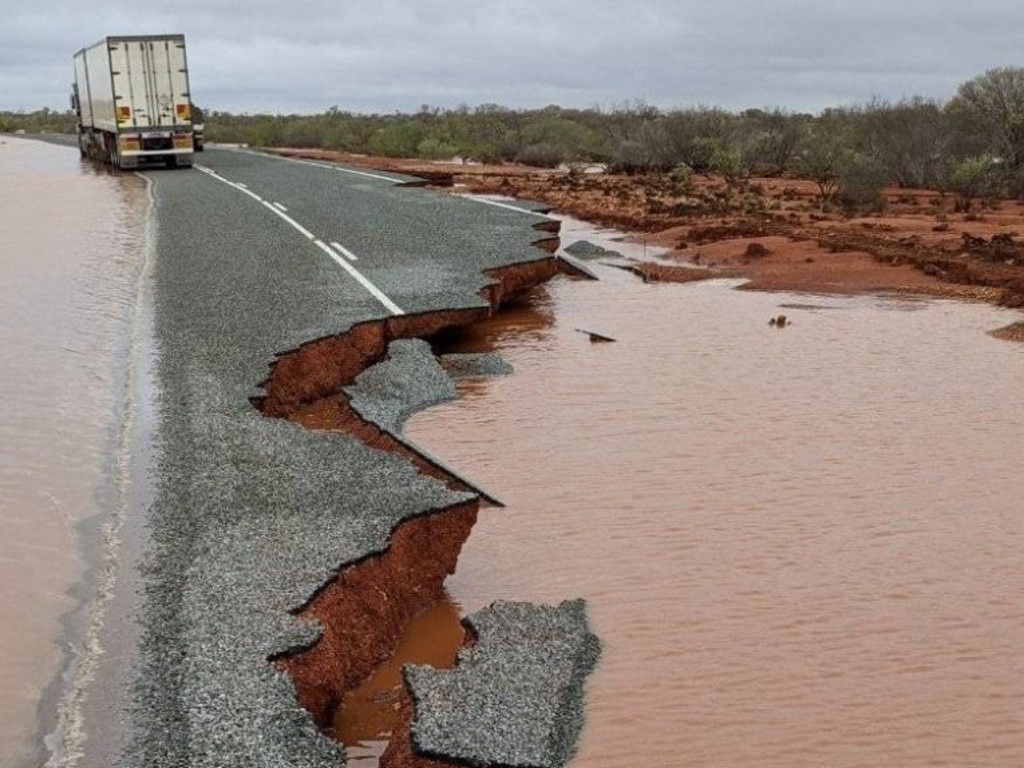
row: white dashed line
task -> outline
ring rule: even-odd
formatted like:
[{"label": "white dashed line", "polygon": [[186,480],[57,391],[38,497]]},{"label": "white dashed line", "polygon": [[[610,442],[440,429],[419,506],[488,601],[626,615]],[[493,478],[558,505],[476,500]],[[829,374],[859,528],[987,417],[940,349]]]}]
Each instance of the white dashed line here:
[{"label": "white dashed line", "polygon": [[[277,203],[270,203],[248,189],[242,184],[231,181],[205,166],[195,165],[197,169],[214,179],[234,188],[255,200],[282,219],[312,242],[347,272],[372,295],[391,312],[396,315],[405,314],[403,310],[344,258],[336,253],[321,240],[317,238],[308,230],[281,210],[276,207]],[[339,244],[331,242],[344,256],[354,261],[358,260],[356,256]]]},{"label": "white dashed line", "polygon": [[400,315],[405,314],[403,310],[343,258],[337,254],[329,247],[320,240],[314,239],[314,244],[326,253],[340,266],[344,269],[387,308],[395,315]]},{"label": "white dashed line", "polygon": [[335,241],[331,241],[330,244],[331,246],[344,255],[353,262],[358,261],[358,257],[348,250],[343,246]]},{"label": "white dashed line", "polygon": [[226,148],[232,151],[247,154],[257,155],[261,157],[275,159],[283,161],[307,165],[378,180],[386,181],[392,184],[402,184],[405,180],[364,171],[360,171],[326,163],[321,163],[304,159],[273,154],[238,148]]},{"label": "white dashed line", "polygon": [[288,209],[285,206],[278,202],[273,202],[272,205],[276,208],[282,212],[287,212]]}]

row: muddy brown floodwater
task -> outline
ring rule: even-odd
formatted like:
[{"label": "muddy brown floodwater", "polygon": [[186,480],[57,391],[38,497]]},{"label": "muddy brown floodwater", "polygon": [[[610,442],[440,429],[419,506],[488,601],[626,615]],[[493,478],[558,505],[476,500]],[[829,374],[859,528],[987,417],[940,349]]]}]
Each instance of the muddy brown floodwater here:
[{"label": "muddy brown floodwater", "polygon": [[[71,592],[85,572],[87,540],[97,547],[99,524],[113,497],[111,469],[117,448],[129,319],[134,306],[148,196],[143,181],[135,176],[114,177],[79,161],[77,150],[0,136],[0,349],[3,355],[0,378],[4,404],[0,432],[0,767],[40,763],[42,737],[55,723],[38,715],[45,688],[51,687],[50,701],[41,709],[54,713],[57,684],[54,679],[68,660],[64,649],[74,645],[76,597]],[[84,533],[84,521],[94,534]]]},{"label": "muddy brown floodwater", "polygon": [[[405,434],[508,504],[482,512],[447,589],[465,613],[498,599],[560,600],[583,595],[605,652],[587,687],[587,722],[574,765],[589,768],[636,766],[1004,766],[1024,764],[1024,477],[1019,468],[1024,433],[1024,347],[985,334],[1018,318],[1016,314],[980,304],[743,292],[722,281],[650,286],[624,272],[601,267],[600,284],[559,279],[534,293],[528,304],[479,326],[460,345],[463,350],[496,349],[517,368],[514,376],[462,384],[462,400],[413,416]],[[612,336],[616,343],[593,344],[577,327]],[[792,322],[784,330],[768,326],[768,319],[782,313]]]}]

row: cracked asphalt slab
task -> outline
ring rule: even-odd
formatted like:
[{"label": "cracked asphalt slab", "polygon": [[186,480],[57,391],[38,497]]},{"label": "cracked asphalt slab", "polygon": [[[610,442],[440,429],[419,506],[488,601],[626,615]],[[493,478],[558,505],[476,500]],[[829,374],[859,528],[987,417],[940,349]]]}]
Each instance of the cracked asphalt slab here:
[{"label": "cracked asphalt slab", "polygon": [[[472,498],[418,473],[405,459],[372,449],[344,434],[313,432],[286,421],[264,417],[250,403],[275,356],[317,338],[342,333],[357,322],[386,316],[386,307],[307,238],[238,189],[197,171],[152,172],[156,234],[152,280],[157,402],[153,503],[148,511],[149,549],[143,563],[137,672],[126,722],[129,746],[118,762],[126,766],[337,766],[343,757],[340,747],[321,735],[297,702],[291,682],[268,663],[270,657],[311,644],[317,628],[291,616],[340,566],[385,550],[391,530],[402,521]],[[357,256],[355,267],[407,312],[485,306],[477,292],[490,281],[483,271],[543,256],[530,244],[545,235],[533,229],[536,217],[397,183],[244,153],[209,149],[200,163],[274,204],[324,242],[337,241]],[[384,420],[400,417],[404,405],[379,401],[376,407]],[[438,390],[419,398],[448,396],[448,386],[436,379]]]},{"label": "cracked asphalt slab", "polygon": [[551,606],[499,601],[463,620],[476,640],[459,651],[455,668],[443,670],[409,664],[402,672],[414,703],[415,718],[411,731],[414,748],[420,753],[477,765],[498,765],[513,768],[557,768],[570,760],[583,720],[583,683],[600,656],[600,641],[590,632],[583,600],[574,600]]}]

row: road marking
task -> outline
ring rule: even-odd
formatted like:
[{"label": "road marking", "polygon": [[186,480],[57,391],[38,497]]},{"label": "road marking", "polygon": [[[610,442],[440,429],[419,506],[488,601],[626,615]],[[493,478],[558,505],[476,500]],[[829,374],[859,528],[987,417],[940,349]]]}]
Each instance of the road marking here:
[{"label": "road marking", "polygon": [[326,163],[321,163],[308,160],[269,153],[259,152],[241,148],[225,148],[231,151],[276,159],[288,162],[298,163],[354,175],[385,181],[394,184],[402,184],[405,180],[364,171],[360,171]]},{"label": "road marking", "polygon": [[344,269],[386,307],[395,315],[401,315],[406,313],[403,310],[358,271],[350,264],[319,239],[314,239],[314,244],[328,255],[338,264]]},{"label": "road marking", "polygon": [[[255,200],[281,218],[311,241],[347,272],[392,313],[396,315],[406,314],[403,310],[376,286],[343,258],[336,253],[321,240],[317,238],[308,230],[285,213],[239,183],[231,181],[205,166],[197,164],[195,167],[212,178],[236,189]],[[349,258],[356,260],[355,255],[338,244],[332,243]]]},{"label": "road marking", "polygon": [[282,212],[287,212],[288,209],[285,206],[278,202],[273,202],[272,205]]},{"label": "road marking", "polygon": [[276,208],[272,204],[238,183],[233,182],[222,176],[205,166],[200,165],[196,165],[197,169],[221,182],[237,189],[258,202],[285,221],[294,228],[310,240],[314,239],[314,235],[291,217]]},{"label": "road marking", "polygon": [[497,201],[485,199],[480,197],[463,196],[476,202],[515,211],[521,213],[529,214],[550,220],[555,220],[545,213]]},{"label": "road marking", "polygon": [[331,241],[330,245],[348,258],[353,262],[358,261],[358,257],[350,251],[340,244],[335,241]]},{"label": "road marking", "polygon": [[320,163],[299,159],[280,157],[279,159],[289,160],[303,164],[305,164],[349,174],[379,180],[387,181],[393,184],[399,184],[404,183],[404,180],[363,171],[359,171],[325,163]]}]

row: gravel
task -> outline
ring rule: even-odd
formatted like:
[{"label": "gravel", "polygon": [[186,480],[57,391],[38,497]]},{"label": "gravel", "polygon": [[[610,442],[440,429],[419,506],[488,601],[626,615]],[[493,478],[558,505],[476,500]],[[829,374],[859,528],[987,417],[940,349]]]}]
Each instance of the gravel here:
[{"label": "gravel", "polygon": [[454,379],[482,378],[509,375],[515,372],[513,366],[498,355],[493,353],[453,353],[442,356],[441,364],[447,373]]},{"label": "gravel", "polygon": [[413,745],[421,754],[462,762],[523,768],[558,768],[570,759],[583,721],[583,683],[600,656],[600,643],[588,628],[583,600],[575,600],[553,607],[500,601],[464,620],[476,635],[476,642],[460,651],[455,667],[449,671],[409,665],[402,671],[414,702]]},{"label": "gravel", "polygon": [[458,395],[451,377],[438,362],[427,342],[419,339],[396,340],[389,345],[387,358],[357,376],[355,385],[345,388],[354,410],[365,419],[375,423],[392,434],[398,434],[405,420],[412,414],[429,406],[457,399]]}]

